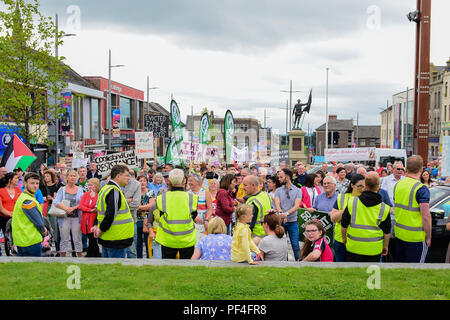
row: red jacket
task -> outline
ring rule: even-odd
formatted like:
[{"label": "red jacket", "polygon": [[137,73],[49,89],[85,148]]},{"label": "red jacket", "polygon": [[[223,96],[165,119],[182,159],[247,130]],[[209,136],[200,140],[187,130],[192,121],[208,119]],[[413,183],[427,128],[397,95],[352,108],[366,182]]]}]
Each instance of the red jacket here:
[{"label": "red jacket", "polygon": [[232,220],[232,215],[235,210],[234,203],[234,199],[231,193],[224,189],[220,188],[216,196],[217,202],[217,206],[215,212],[216,216],[218,216],[222,218],[227,226],[231,224]]},{"label": "red jacket", "polygon": [[90,196],[90,191],[84,193],[81,199],[79,204],[79,208],[82,212],[80,227],[83,234],[87,234],[91,233],[91,229],[93,226],[97,216],[97,212],[89,212],[96,207],[98,198],[98,193],[93,197]]},{"label": "red jacket", "polygon": [[[302,201],[300,205],[300,208],[304,208],[304,203],[306,206],[306,208],[311,208],[313,204],[308,191],[307,190],[305,186],[304,185],[301,189],[302,193]],[[319,188],[320,187],[315,186],[318,195],[319,194],[322,193],[321,192]]]}]

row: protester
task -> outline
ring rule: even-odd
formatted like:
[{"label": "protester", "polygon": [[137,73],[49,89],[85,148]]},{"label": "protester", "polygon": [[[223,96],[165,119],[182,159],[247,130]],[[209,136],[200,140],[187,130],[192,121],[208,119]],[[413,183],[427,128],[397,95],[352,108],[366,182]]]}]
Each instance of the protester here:
[{"label": "protester", "polygon": [[325,235],[326,233],[323,225],[320,221],[316,220],[310,220],[305,223],[305,242],[302,248],[300,256],[300,261],[305,262],[312,262],[316,261],[323,262],[333,262],[333,254],[328,244],[325,239]]},{"label": "protester", "polygon": [[20,167],[16,167],[13,171],[18,177],[18,181],[16,187],[22,188],[24,179],[24,172]]},{"label": "protester", "polygon": [[153,190],[148,190],[148,178],[142,174],[138,179],[140,185],[141,201],[137,211],[136,246],[137,258],[139,259],[143,258],[143,241],[145,244],[146,252],[146,256],[149,257],[149,247],[148,243],[149,231],[147,224],[148,215],[150,208],[154,205],[156,197]]},{"label": "protester", "polygon": [[[58,224],[61,238],[60,245],[60,256],[64,258],[69,249],[70,238],[72,234],[75,251],[78,257],[82,257],[82,235],[80,225],[79,209],[78,208],[80,202],[83,195],[83,191],[81,187],[76,186],[76,183],[79,177],[76,171],[72,170],[67,172],[66,178],[67,184],[59,189],[54,202],[56,207],[65,211],[67,216],[58,218]],[[62,200],[67,200],[70,202],[69,206],[63,205]]]},{"label": "protester", "polygon": [[332,222],[335,223],[334,230],[334,241],[333,248],[335,252],[335,258],[336,262],[346,262],[346,253],[347,253],[342,236],[341,227],[341,221],[344,210],[347,206],[348,202],[350,198],[360,196],[363,191],[365,187],[365,177],[360,174],[353,174],[352,177],[351,182],[348,188],[345,193],[339,194],[335,203],[333,209],[329,214]]},{"label": "protester", "polygon": [[213,210],[212,203],[211,195],[208,190],[202,187],[202,178],[198,173],[194,173],[189,175],[188,182],[190,188],[189,192],[198,196],[198,201],[197,212],[200,222],[201,223],[195,223],[194,225],[196,229],[196,243],[207,234],[205,234],[208,228],[209,219],[211,218]]},{"label": "protester", "polygon": [[244,198],[246,195],[244,188],[243,181],[247,176],[251,175],[251,173],[250,169],[246,168],[243,168],[240,173],[241,177],[242,177],[241,182],[242,183],[237,184],[238,188],[237,192],[236,193],[236,200],[241,203],[245,203],[245,199]]},{"label": "protester", "polygon": [[270,175],[272,176],[268,176],[267,182],[268,186],[268,193],[271,200],[271,205],[272,209],[275,209],[274,199],[275,195],[276,189],[280,187],[281,185],[276,175]]},{"label": "protester", "polygon": [[318,180],[322,178],[319,174],[311,173],[306,175],[305,185],[301,188],[302,194],[302,198],[301,207],[304,208],[310,208],[314,202],[315,198],[321,193],[321,191],[318,186]]},{"label": "protester", "polygon": [[298,217],[297,213],[302,201],[302,193],[300,189],[293,185],[291,181],[292,177],[292,172],[288,169],[283,169],[278,172],[278,177],[282,186],[276,190],[275,197],[275,207],[279,215],[282,222],[282,225],[287,233],[288,233],[294,255],[296,262],[299,258],[299,240]]},{"label": "protester", "polygon": [[430,198],[430,192],[428,188],[419,181],[423,170],[423,160],[421,156],[412,156],[407,159],[406,168],[406,177],[397,183],[394,188],[395,224],[396,250],[396,262],[405,262],[424,263],[426,259],[431,242],[432,230],[432,223],[429,204]]},{"label": "protester", "polygon": [[437,185],[433,179],[432,179],[430,174],[429,171],[425,170],[423,170],[420,179],[421,183],[422,183],[428,187],[429,188],[433,187],[433,186]]},{"label": "protester", "polygon": [[312,213],[315,211],[329,212],[332,210],[335,203],[337,199],[336,184],[336,179],[331,176],[326,176],[323,183],[324,187],[324,192],[318,195],[315,199],[312,208],[307,208],[308,212]]},{"label": "protester", "polygon": [[267,235],[266,237],[262,238],[258,245],[261,255],[265,261],[288,261],[288,248],[287,239],[285,235],[284,229],[281,225],[281,221],[279,216],[274,213],[270,213],[265,215],[263,221],[263,226],[264,230]]},{"label": "protester", "polygon": [[341,222],[341,226],[342,237],[347,250],[346,257],[346,261],[353,262],[380,262],[381,255],[386,256],[388,253],[391,225],[390,212],[390,207],[383,203],[381,197],[378,193],[380,185],[380,180],[379,175],[374,172],[374,175],[368,175],[365,179],[365,185],[364,190],[359,197],[354,197],[350,198],[342,216]]},{"label": "protester", "polygon": [[296,178],[293,178],[292,182],[296,187],[300,188],[303,186],[304,186],[306,179],[306,169],[301,161],[298,161],[296,164],[296,169],[297,173],[295,177]]},{"label": "protester", "polygon": [[233,197],[233,192],[236,186],[237,181],[234,174],[226,174],[220,181],[220,188],[216,196],[217,200],[216,216],[221,217],[224,221],[227,227],[227,234],[230,235],[231,233],[231,229],[232,217],[235,210],[235,201]]},{"label": "protester", "polygon": [[133,243],[134,237],[134,221],[126,198],[121,189],[123,187],[127,185],[130,179],[130,174],[127,166],[118,164],[112,167],[111,172],[111,180],[99,191],[97,206],[98,215],[97,216],[98,224],[93,227],[92,232],[102,246],[102,258],[126,258],[127,248]]},{"label": "protester", "polygon": [[218,217],[213,217],[210,221],[207,229],[208,235],[200,240],[197,244],[193,255],[191,259],[196,260],[200,259],[203,260],[231,260],[231,255],[232,237],[226,234],[227,231],[225,223],[222,218]]},{"label": "protester", "polygon": [[253,206],[245,204],[240,204],[236,209],[236,219],[237,223],[233,231],[232,245],[231,252],[231,260],[235,262],[247,262],[252,265],[260,264],[252,259],[252,251],[258,259],[264,260],[264,258],[256,245],[253,241],[251,236],[251,232],[250,228],[248,224],[252,221],[253,215]]},{"label": "protester", "polygon": [[253,206],[253,216],[249,227],[252,233],[252,237],[264,237],[265,235],[262,225],[263,218],[268,212],[271,208],[271,203],[269,195],[264,191],[259,189],[259,180],[257,176],[252,175],[246,177],[243,181],[244,189],[246,194],[245,198],[246,204]]},{"label": "protester", "polygon": [[211,196],[212,208],[212,215],[213,217],[217,215],[215,213],[217,206],[217,194],[220,187],[220,185],[218,179],[212,179],[210,180],[209,181],[209,188],[208,190]]},{"label": "protester", "polygon": [[76,185],[81,187],[83,190],[83,192],[88,192],[89,190],[88,185],[87,187],[88,182],[87,173],[87,169],[84,167],[80,167],[78,170],[79,179],[78,180],[76,184]]},{"label": "protester", "polygon": [[319,170],[318,172],[317,170],[317,176],[319,177],[321,177],[316,180],[315,179],[315,184],[319,189],[321,194],[322,193],[324,192],[323,184],[323,181],[326,176],[324,172],[321,171],[323,170]]},{"label": "protester", "polygon": [[89,169],[87,173],[87,179],[96,178],[98,178],[100,181],[102,178],[101,173],[100,175],[97,169],[97,166],[95,162],[91,162],[89,165]]},{"label": "protester", "polygon": [[200,223],[202,218],[197,216],[198,196],[184,190],[186,180],[182,169],[173,169],[169,174],[170,186],[170,190],[156,197],[156,204],[158,209],[161,213],[160,224],[157,230],[156,237],[156,241],[161,244],[163,259],[175,259],[178,253],[181,259],[190,259],[194,252],[196,240],[196,234],[194,225],[194,221]]},{"label": "protester", "polygon": [[346,177],[347,173],[344,167],[339,167],[336,171],[338,177],[336,181],[336,192],[341,193],[345,193],[347,189],[350,182]]},{"label": "protester", "polygon": [[394,203],[393,198],[393,193],[394,187],[397,182],[402,180],[405,178],[404,175],[404,170],[403,163],[399,161],[396,161],[393,166],[393,174],[386,177],[383,180],[380,188],[386,190],[388,193],[391,203]]},{"label": "protester", "polygon": [[12,218],[12,236],[14,243],[18,251],[18,256],[29,256],[40,257],[42,254],[42,246],[41,244],[43,237],[47,235],[47,229],[45,228],[41,205],[37,201],[34,196],[39,188],[39,184],[40,178],[38,174],[34,173],[28,173],[24,178],[25,191],[21,193],[14,207]]},{"label": "protester", "polygon": [[97,240],[91,230],[93,227],[97,218],[97,206],[98,194],[101,188],[99,179],[95,178],[88,179],[87,187],[88,185],[88,191],[84,193],[81,199],[78,207],[81,212],[81,219],[80,228],[82,233],[88,237],[88,247],[87,252],[85,257],[101,257],[100,251]]},{"label": "protester", "polygon": [[[19,187],[15,187],[18,183],[18,175],[12,172],[4,175],[3,179],[5,183],[5,187],[0,188],[0,228],[3,234],[6,235],[6,226],[8,222],[12,217],[15,205],[22,191]],[[5,238],[4,246],[6,255],[10,256],[10,244],[6,236]],[[0,257],[1,255],[1,247],[0,249]]]},{"label": "protester", "polygon": [[137,238],[137,210],[141,203],[141,187],[140,183],[136,179],[136,172],[132,169],[129,170],[130,175],[130,179],[127,185],[122,187],[122,191],[124,195],[127,200],[129,208],[133,218],[134,224],[134,241],[127,250],[127,258],[137,258],[136,246]]},{"label": "protester", "polygon": [[152,182],[149,182],[148,185],[148,189],[153,191],[156,197],[157,194],[158,195],[159,190],[163,188],[167,190],[167,186],[164,180],[163,174],[158,172],[153,177],[153,178]]}]

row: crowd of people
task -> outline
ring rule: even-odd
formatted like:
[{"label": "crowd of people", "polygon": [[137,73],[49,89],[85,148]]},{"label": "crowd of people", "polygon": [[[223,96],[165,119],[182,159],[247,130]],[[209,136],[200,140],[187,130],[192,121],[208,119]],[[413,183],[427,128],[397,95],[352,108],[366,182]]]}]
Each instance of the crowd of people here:
[{"label": "crowd of people", "polygon": [[[323,163],[318,170],[307,171],[308,167],[299,161],[291,168],[284,162],[276,167],[261,163],[225,165],[192,164],[187,168],[175,168],[170,164],[129,168],[123,164],[115,165],[107,176],[99,174],[95,162],[78,169],[69,168],[62,162],[53,167],[41,166],[39,172],[23,172],[19,167],[11,173],[0,167],[0,226],[4,247],[0,254],[26,256],[37,256],[127,258],[228,260],[253,264],[263,260],[270,261],[376,262],[386,261],[407,262],[424,262],[431,243],[430,188],[439,182],[440,163],[429,162],[425,168],[421,156],[413,156],[407,159],[406,166],[400,161],[374,167],[351,163]],[[328,213],[334,226],[333,239],[327,243],[325,226],[318,220],[308,220],[304,226],[304,241],[300,242],[298,215],[299,209],[313,213],[317,211]]]}]

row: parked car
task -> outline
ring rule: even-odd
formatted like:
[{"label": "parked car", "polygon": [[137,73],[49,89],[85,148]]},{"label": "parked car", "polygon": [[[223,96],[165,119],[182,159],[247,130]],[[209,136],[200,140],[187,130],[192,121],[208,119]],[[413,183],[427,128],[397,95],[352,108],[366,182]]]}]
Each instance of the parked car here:
[{"label": "parked car", "polygon": [[430,188],[430,211],[432,218],[432,238],[430,251],[428,255],[427,262],[444,263],[448,246],[450,239],[450,231],[446,231],[446,222],[450,212],[450,186],[446,185],[438,186]]}]

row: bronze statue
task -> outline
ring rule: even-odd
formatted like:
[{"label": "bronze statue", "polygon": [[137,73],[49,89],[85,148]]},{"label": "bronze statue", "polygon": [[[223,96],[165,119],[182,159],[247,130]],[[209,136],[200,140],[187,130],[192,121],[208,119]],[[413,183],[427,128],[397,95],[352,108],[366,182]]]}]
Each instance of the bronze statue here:
[{"label": "bronze statue", "polygon": [[[306,112],[309,114],[310,109],[312,100],[312,89],[311,89],[308,101],[307,103],[302,104],[300,99],[296,100],[299,102],[294,106],[293,113],[294,114],[295,114],[294,124],[293,125],[293,129],[301,129],[300,121],[302,117],[302,115]],[[306,106],[303,110],[302,109],[303,106]]]}]

